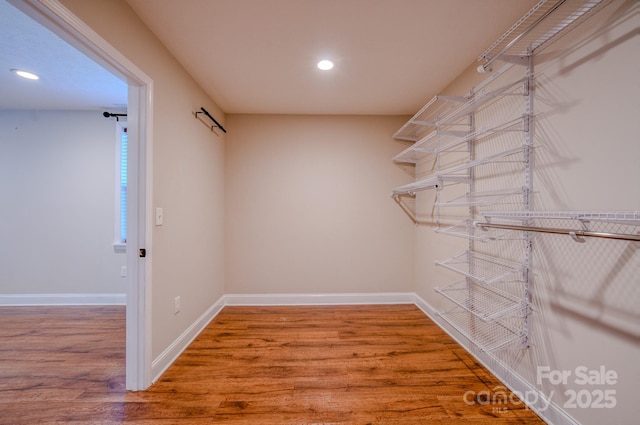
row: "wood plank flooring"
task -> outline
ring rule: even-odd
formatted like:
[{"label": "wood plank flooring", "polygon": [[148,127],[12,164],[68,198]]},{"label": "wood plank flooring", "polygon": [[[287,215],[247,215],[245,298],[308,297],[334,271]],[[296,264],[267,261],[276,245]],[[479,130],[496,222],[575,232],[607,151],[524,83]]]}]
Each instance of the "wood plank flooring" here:
[{"label": "wood plank flooring", "polygon": [[1,425],[46,424],[279,424],[544,424],[542,420],[521,403],[491,404],[473,395],[503,390],[500,383],[413,305],[379,305],[375,306],[279,307],[226,307],[161,378],[146,392],[128,392],[124,390],[125,319],[123,307],[0,307],[0,421]]}]

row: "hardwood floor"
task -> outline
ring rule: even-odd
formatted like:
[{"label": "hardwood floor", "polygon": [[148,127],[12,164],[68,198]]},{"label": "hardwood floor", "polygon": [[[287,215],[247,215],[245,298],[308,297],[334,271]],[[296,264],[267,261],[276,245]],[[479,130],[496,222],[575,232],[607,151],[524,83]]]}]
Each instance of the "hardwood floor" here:
[{"label": "hardwood floor", "polygon": [[123,307],[0,307],[0,424],[266,424],[544,424],[542,420],[520,403],[489,403],[481,395],[503,390],[499,382],[413,305],[380,305],[376,306],[279,307],[226,307],[162,377],[146,392],[128,392],[124,391],[124,368],[125,320]]}]

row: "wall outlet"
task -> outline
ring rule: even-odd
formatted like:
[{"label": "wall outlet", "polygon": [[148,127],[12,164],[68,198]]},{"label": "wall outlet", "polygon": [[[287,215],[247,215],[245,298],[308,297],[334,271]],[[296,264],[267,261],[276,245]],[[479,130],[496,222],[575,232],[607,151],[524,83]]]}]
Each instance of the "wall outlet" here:
[{"label": "wall outlet", "polygon": [[125,277],[127,277],[127,266],[125,265],[126,266],[121,266],[120,276],[124,278]]},{"label": "wall outlet", "polygon": [[174,314],[178,314],[180,312],[181,308],[181,298],[182,297],[178,296],[174,298]]}]

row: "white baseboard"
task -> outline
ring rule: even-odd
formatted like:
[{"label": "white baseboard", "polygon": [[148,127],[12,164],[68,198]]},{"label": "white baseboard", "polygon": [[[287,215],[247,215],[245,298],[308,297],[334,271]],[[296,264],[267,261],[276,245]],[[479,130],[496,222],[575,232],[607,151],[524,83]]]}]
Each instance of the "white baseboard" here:
[{"label": "white baseboard", "polygon": [[541,391],[535,387],[494,356],[480,350],[439,316],[438,312],[428,303],[418,295],[414,294],[415,305],[422,310],[425,314],[445,331],[480,363],[486,368],[513,392],[523,396],[526,405],[544,420],[547,424],[562,425],[579,425],[578,421],[573,418],[563,409],[552,401]]},{"label": "white baseboard", "polygon": [[317,293],[314,294],[228,294],[223,297],[225,305],[242,306],[260,306],[313,305],[350,305],[373,304],[414,304],[415,293]]},{"label": "white baseboard", "polygon": [[113,294],[0,294],[0,306],[62,306],[85,305],[126,305],[126,294],[120,294],[117,293]]},{"label": "white baseboard", "polygon": [[157,381],[161,376],[175,361],[191,343],[206,327],[217,315],[225,305],[223,296],[208,309],[190,326],[166,349],[155,359],[152,362],[151,370],[152,382]]}]

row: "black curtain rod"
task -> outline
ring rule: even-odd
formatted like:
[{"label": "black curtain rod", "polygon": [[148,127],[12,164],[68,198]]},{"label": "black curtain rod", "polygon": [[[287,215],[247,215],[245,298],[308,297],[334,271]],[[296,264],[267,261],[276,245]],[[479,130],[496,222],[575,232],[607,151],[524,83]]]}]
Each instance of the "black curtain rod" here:
[{"label": "black curtain rod", "polygon": [[228,133],[227,132],[221,124],[208,112],[205,108],[201,107],[201,111],[203,112],[196,112],[195,114],[197,118],[197,114],[202,113],[203,113],[215,123],[216,127],[223,131],[224,133]]},{"label": "black curtain rod", "polygon": [[103,114],[104,117],[108,118],[112,117],[116,117],[116,120],[119,121],[119,117],[127,117],[127,114],[121,114],[106,112],[106,110]]}]

